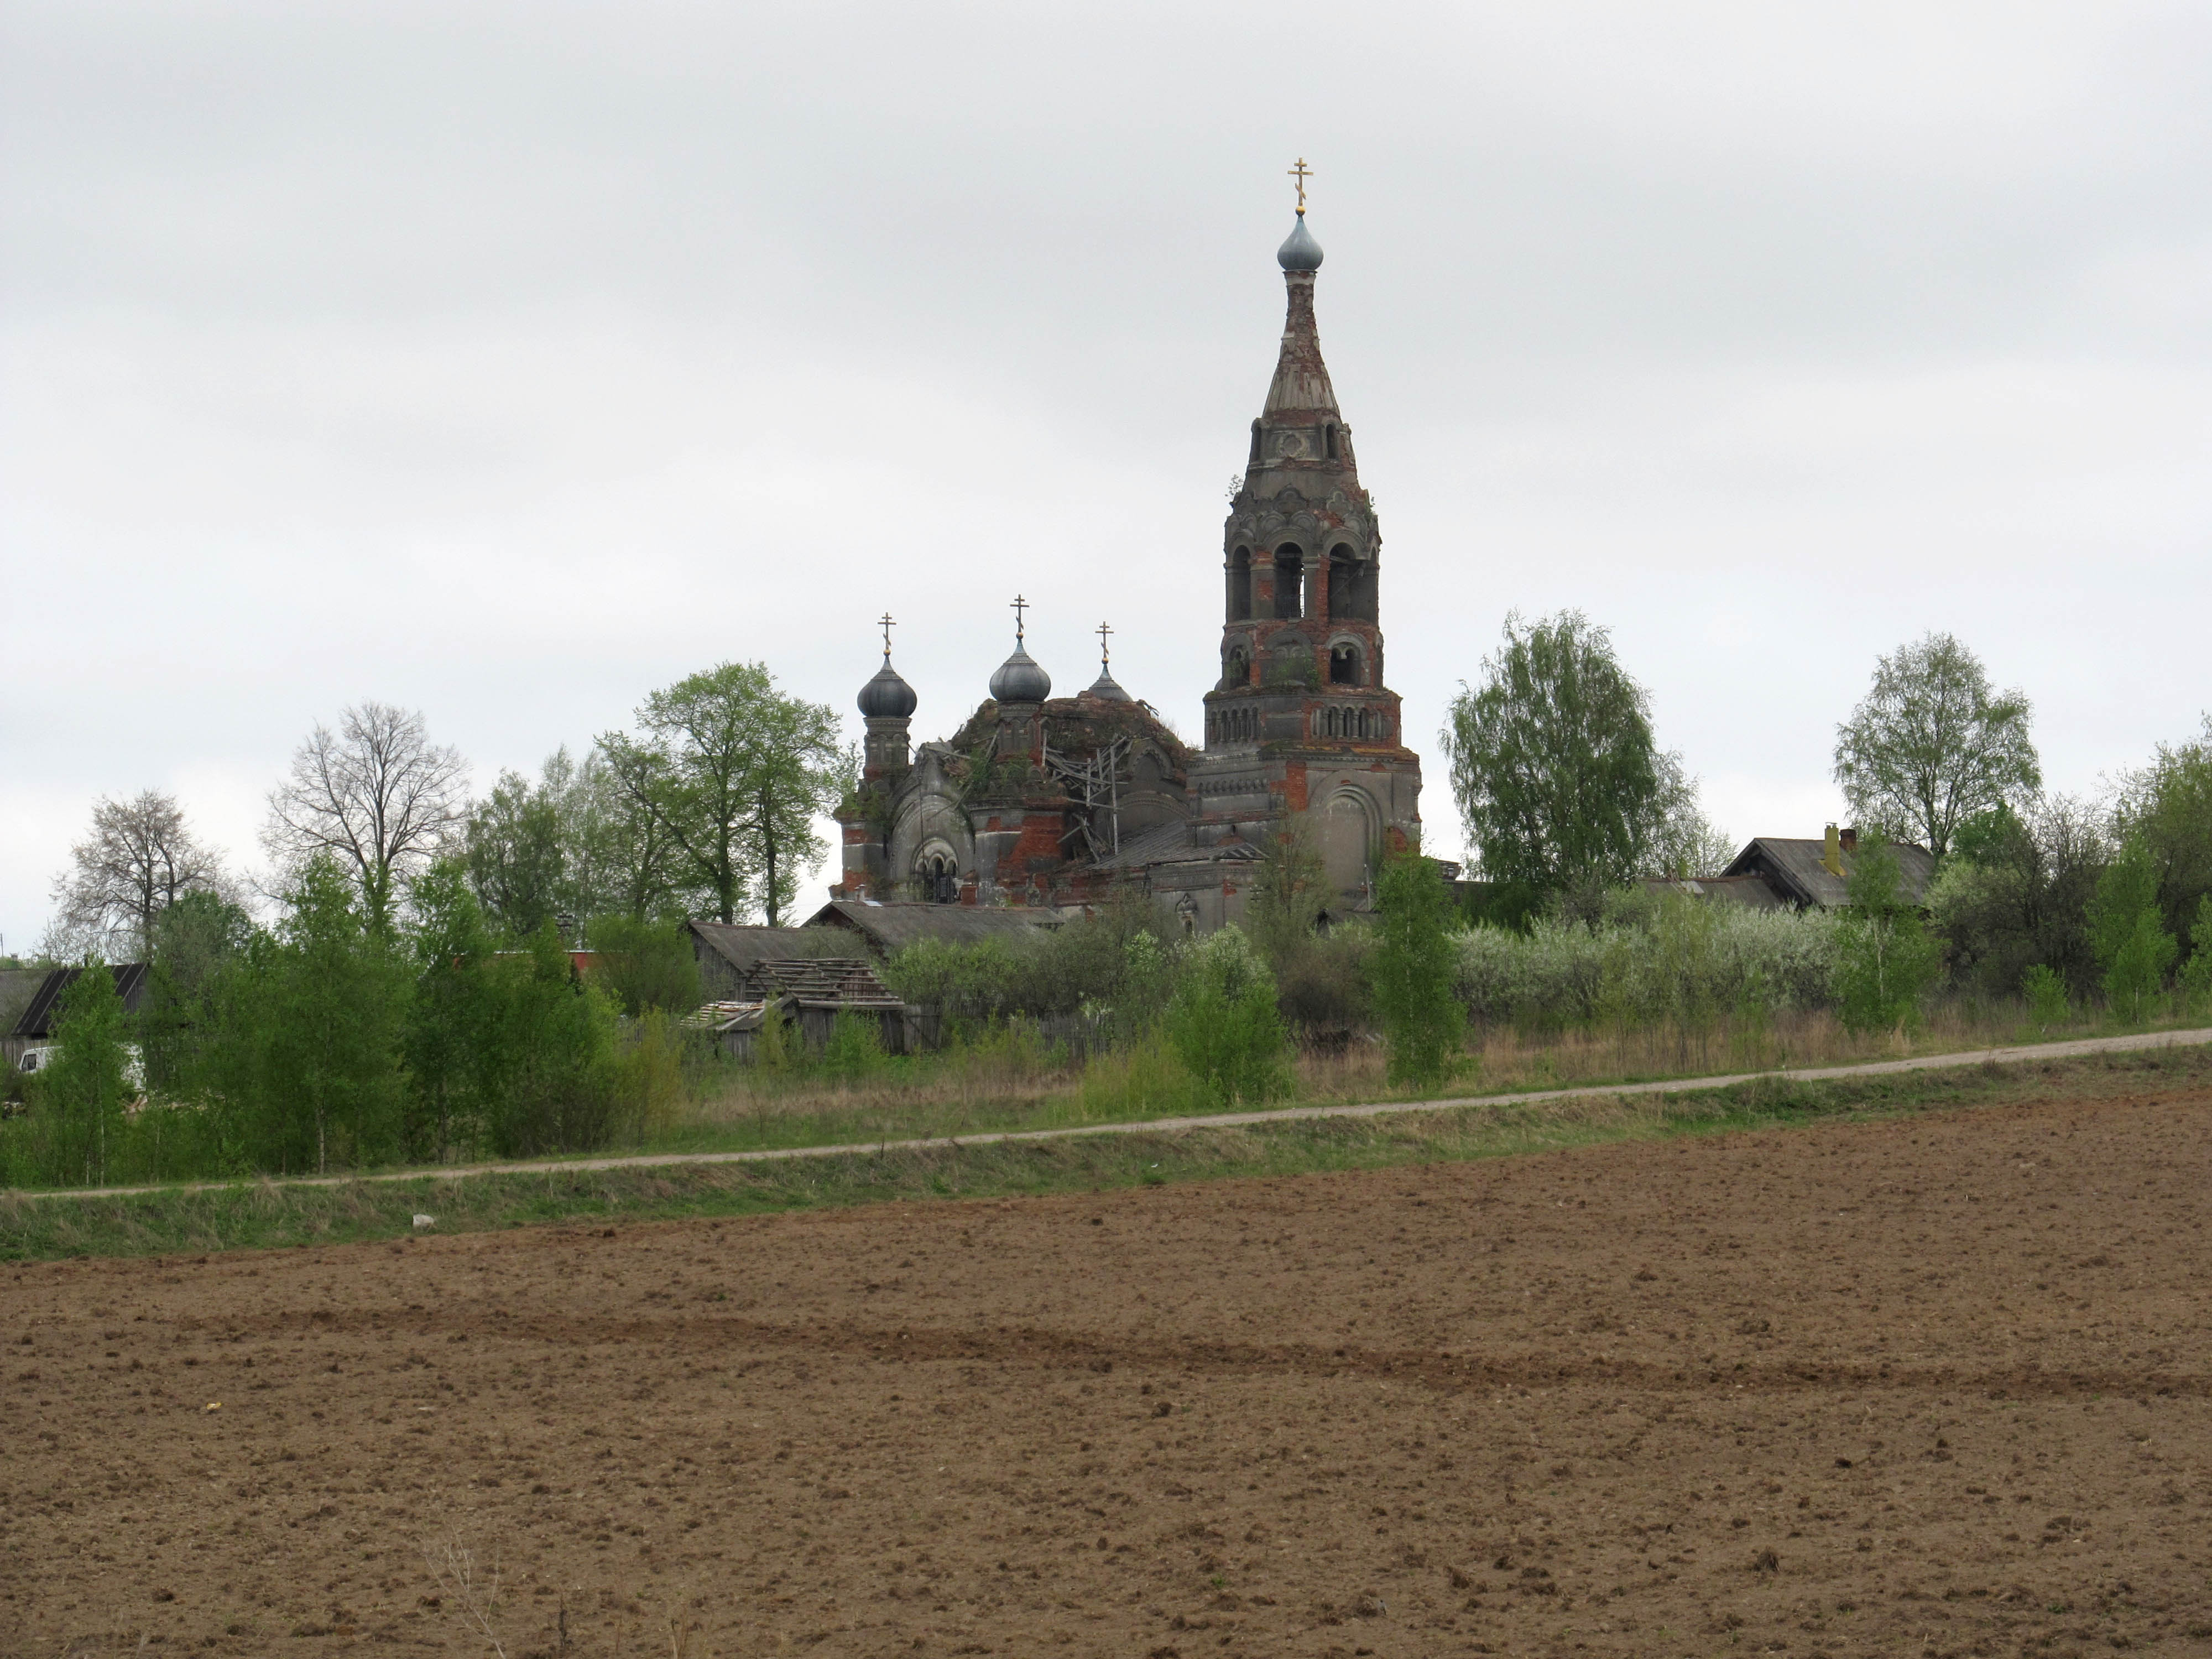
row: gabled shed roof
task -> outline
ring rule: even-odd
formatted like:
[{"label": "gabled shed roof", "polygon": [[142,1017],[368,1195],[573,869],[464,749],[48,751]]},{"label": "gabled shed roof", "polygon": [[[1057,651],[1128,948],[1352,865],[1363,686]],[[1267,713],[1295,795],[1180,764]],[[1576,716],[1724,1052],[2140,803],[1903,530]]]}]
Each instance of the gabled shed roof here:
[{"label": "gabled shed roof", "polygon": [[[63,968],[51,970],[30,999],[9,1034],[15,1038],[42,1040],[51,1036],[63,994],[84,969],[77,968]],[[127,1012],[137,1012],[143,1004],[147,988],[147,964],[135,963],[110,964],[118,995]]]},{"label": "gabled shed roof", "polygon": [[[1722,874],[1723,878],[1759,875],[1787,902],[1805,908],[1840,908],[1849,904],[1848,882],[1859,854],[1856,850],[1839,852],[1844,875],[1836,876],[1825,865],[1826,841],[1822,838],[1759,837],[1751,842]],[[1935,870],[1935,859],[1928,850],[1912,842],[1890,843],[1899,866],[1901,896],[1912,906],[1923,903]]]},{"label": "gabled shed roof", "polygon": [[860,933],[878,955],[888,956],[919,940],[933,939],[969,945],[991,939],[1012,940],[1030,938],[1061,925],[1064,919],[1059,911],[1042,907],[989,907],[908,902],[873,902],[860,900],[834,900],[827,903],[805,923],[807,929],[841,928]]}]

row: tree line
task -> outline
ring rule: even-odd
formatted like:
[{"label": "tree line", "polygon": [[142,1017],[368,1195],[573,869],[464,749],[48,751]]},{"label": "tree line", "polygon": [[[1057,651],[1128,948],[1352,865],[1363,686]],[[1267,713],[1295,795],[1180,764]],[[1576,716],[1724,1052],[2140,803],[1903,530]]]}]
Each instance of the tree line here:
[{"label": "tree line", "polygon": [[276,922],[264,927],[214,890],[187,892],[154,919],[144,1005],[126,1014],[112,974],[94,957],[64,989],[58,1017],[56,1063],[28,1079],[30,1109],[0,1133],[0,1182],[95,1185],[175,1175],[291,1174],[586,1150],[649,1128],[674,1109],[683,1058],[673,1021],[702,995],[688,940],[678,926],[615,915],[602,920],[594,973],[586,977],[550,922],[519,939],[495,926],[478,902],[462,860],[433,860],[408,881],[399,923],[380,918],[353,872],[324,854],[311,858],[284,892]]},{"label": "tree line", "polygon": [[628,728],[602,733],[580,760],[559,749],[533,778],[503,769],[482,799],[470,799],[468,766],[456,749],[433,742],[420,713],[368,701],[311,730],[270,796],[261,840],[271,873],[260,886],[246,879],[191,830],[174,797],[155,790],[96,804],[89,830],[52,885],[56,915],[42,946],[46,960],[143,960],[161,915],[188,894],[210,894],[235,906],[287,899],[310,866],[324,860],[348,877],[367,921],[381,929],[402,921],[412,879],[438,859],[457,860],[490,927],[519,940],[552,923],[574,940],[593,916],[622,915],[637,921],[693,915],[782,922],[827,848],[815,824],[849,788],[857,767],[831,708],[784,694],[763,664],[729,662],[651,693]]},{"label": "tree line", "polygon": [[[1879,659],[1868,692],[1836,730],[1831,771],[1862,834],[1848,913],[1838,939],[1865,957],[1879,994],[1836,990],[1838,1006],[1894,1012],[1947,975],[1956,987],[1989,995],[2081,999],[2098,994],[2132,1018],[2169,989],[2200,1000],[2212,978],[2212,714],[2196,738],[2163,745],[2101,803],[2045,791],[2026,694],[1993,687],[1979,659],[1952,635],[1933,632]],[[1548,919],[1599,927],[1613,896],[1641,877],[1717,875],[1735,848],[1705,822],[1679,757],[1656,747],[1648,694],[1620,663],[1607,631],[1572,611],[1531,623],[1509,617],[1501,645],[1451,704],[1442,741],[1485,894],[1475,916],[1524,932]],[[1906,902],[1881,845],[1911,842],[1935,855],[1937,873],[1927,894]],[[1919,988],[1899,1001],[1896,985]]]}]

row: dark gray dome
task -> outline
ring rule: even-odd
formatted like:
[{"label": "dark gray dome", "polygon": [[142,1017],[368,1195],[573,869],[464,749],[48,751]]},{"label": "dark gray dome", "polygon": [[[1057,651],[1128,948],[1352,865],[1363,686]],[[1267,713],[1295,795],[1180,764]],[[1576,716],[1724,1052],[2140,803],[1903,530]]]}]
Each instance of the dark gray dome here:
[{"label": "dark gray dome", "polygon": [[1292,232],[1278,250],[1278,263],[1285,271],[1314,271],[1322,264],[1323,250],[1310,232],[1304,216],[1301,213],[1297,217]]},{"label": "dark gray dome", "polygon": [[863,688],[857,701],[860,712],[866,718],[907,718],[912,715],[919,702],[912,687],[893,669],[887,659],[878,672]]},{"label": "dark gray dome", "polygon": [[1103,667],[1098,679],[1086,689],[1085,695],[1107,701],[1121,702],[1133,701],[1128,693],[1114,680],[1109,671]]},{"label": "dark gray dome", "polygon": [[1051,683],[1048,674],[1018,645],[1017,649],[992,677],[989,688],[992,696],[1000,702],[1040,703],[1049,696]]}]

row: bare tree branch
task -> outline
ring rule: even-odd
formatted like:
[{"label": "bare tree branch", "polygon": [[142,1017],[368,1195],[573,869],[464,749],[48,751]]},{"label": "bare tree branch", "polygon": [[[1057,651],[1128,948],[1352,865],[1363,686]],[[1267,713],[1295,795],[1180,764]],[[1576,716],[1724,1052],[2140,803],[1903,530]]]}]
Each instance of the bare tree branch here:
[{"label": "bare tree branch", "polygon": [[228,899],[235,896],[219,856],[194,838],[173,796],[149,789],[132,800],[100,799],[94,808],[91,834],[71,848],[72,868],[55,879],[52,891],[58,910],[47,942],[56,954],[75,957],[94,949],[111,960],[145,959],[155,919],[186,892],[210,890]]},{"label": "bare tree branch", "polygon": [[280,867],[292,869],[320,854],[332,857],[355,872],[371,915],[380,922],[389,918],[396,880],[440,853],[461,828],[466,814],[466,764],[455,749],[430,744],[422,714],[370,701],[344,710],[337,732],[319,724],[295,753],[290,776],[270,795],[270,817],[263,832],[263,843]]}]

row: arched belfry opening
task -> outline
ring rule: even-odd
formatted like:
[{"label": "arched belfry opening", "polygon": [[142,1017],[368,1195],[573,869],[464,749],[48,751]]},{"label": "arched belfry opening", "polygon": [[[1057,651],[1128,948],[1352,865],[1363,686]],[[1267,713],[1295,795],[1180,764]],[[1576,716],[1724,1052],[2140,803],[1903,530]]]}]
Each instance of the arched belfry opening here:
[{"label": "arched belfry opening", "polygon": [[1294,544],[1285,544],[1276,550],[1273,563],[1274,617],[1278,619],[1297,619],[1302,616],[1301,592],[1304,563],[1303,550]]},{"label": "arched belfry opening", "polygon": [[1227,616],[1231,622],[1250,620],[1253,611],[1251,555],[1249,548],[1240,545],[1232,551],[1229,564]]},{"label": "arched belfry opening", "polygon": [[1356,686],[1364,683],[1361,653],[1356,646],[1347,643],[1339,643],[1330,648],[1328,662],[1328,679],[1333,685]]},{"label": "arched belfry opening", "polygon": [[1328,603],[1331,619],[1373,623],[1376,618],[1375,564],[1372,560],[1360,559],[1349,544],[1339,544],[1331,548],[1328,562]]}]

